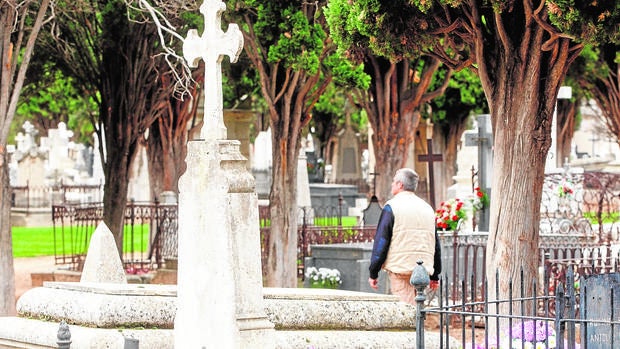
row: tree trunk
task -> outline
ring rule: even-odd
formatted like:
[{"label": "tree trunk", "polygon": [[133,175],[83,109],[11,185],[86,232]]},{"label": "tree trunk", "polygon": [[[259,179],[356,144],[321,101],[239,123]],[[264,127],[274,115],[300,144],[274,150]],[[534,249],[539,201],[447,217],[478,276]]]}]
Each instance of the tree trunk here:
[{"label": "tree trunk", "polygon": [[15,314],[15,280],[10,219],[11,207],[11,194],[9,178],[9,160],[6,148],[10,126],[13,121],[18,101],[35,44],[50,4],[50,0],[42,0],[39,4],[35,2],[21,3],[14,1],[3,1],[0,5],[0,316]]},{"label": "tree trunk", "polygon": [[271,226],[268,244],[268,251],[266,285],[270,287],[284,287],[293,288],[297,287],[297,263],[291,263],[297,260],[298,225],[297,220],[298,209],[296,204],[297,192],[297,155],[300,149],[298,141],[292,141],[288,138],[298,139],[298,135],[285,136],[287,132],[278,132],[272,128],[273,156],[272,184],[269,197],[270,201]]},{"label": "tree trunk", "polygon": [[159,61],[153,58],[159,50],[155,43],[158,39],[156,28],[152,25],[134,22],[127,17],[127,6],[122,2],[112,2],[104,13],[102,20],[103,25],[101,63],[101,82],[99,86],[101,94],[100,117],[104,132],[106,154],[103,166],[106,180],[104,188],[104,221],[113,233],[119,253],[122,257],[124,214],[126,206],[129,176],[132,162],[136,155],[138,142],[160,113],[161,94],[163,90],[159,88],[162,77],[156,68],[160,66]]},{"label": "tree trunk", "polygon": [[[0,315],[15,315],[15,279],[12,244],[12,239],[10,222],[11,202],[11,192],[9,180],[8,165],[8,155],[5,151],[0,151],[0,244],[0,275],[2,275],[2,282],[0,282]],[[0,150],[4,149],[0,144]]]},{"label": "tree trunk", "polygon": [[170,92],[166,94],[162,93],[160,102],[163,106],[160,117],[153,123],[149,130],[149,136],[146,141],[150,183],[152,197],[158,199],[162,191],[171,191],[178,194],[178,181],[181,174],[185,172],[186,165],[185,161],[189,134],[188,125],[196,115],[201,88],[199,84],[204,83],[204,62],[200,62],[199,68],[191,72],[196,83],[190,91],[191,95],[182,100],[172,96],[174,85],[170,80],[170,76],[163,76],[161,80],[162,89]]},{"label": "tree trunk", "polygon": [[104,170],[106,180],[104,185],[103,208],[103,220],[113,234],[120,257],[123,259],[123,231],[128,189],[129,177],[129,168],[132,160],[132,156],[124,156],[130,153],[135,154],[135,148],[131,151],[115,151],[110,154],[108,148],[108,156]]},{"label": "tree trunk", "polygon": [[[428,57],[422,57],[418,62],[412,63],[406,60],[393,63],[383,58],[367,55],[366,70],[372,79],[369,95],[362,98],[362,106],[366,111],[373,130],[372,140],[375,151],[376,167],[372,171],[379,174],[376,178],[376,185],[375,192],[380,202],[384,202],[391,197],[391,182],[395,171],[407,164],[408,151],[415,138],[415,132],[420,121],[420,115],[417,109],[423,104],[431,100],[445,91],[451,74],[446,74],[446,79],[441,87],[434,91],[428,91],[431,84],[433,75],[439,66],[439,61]],[[422,71],[415,74],[416,78],[412,79],[412,69],[416,68],[423,66]]]},{"label": "tree trunk", "polygon": [[[481,79],[486,91],[491,91],[493,98],[489,97],[494,136],[493,180],[492,185],[494,195],[491,201],[491,213],[487,251],[487,271],[489,282],[489,289],[495,290],[495,271],[499,272],[501,282],[498,286],[500,299],[508,299],[509,291],[509,278],[519,283],[522,270],[524,277],[524,289],[530,294],[540,261],[538,252],[540,209],[546,157],[551,143],[550,135],[553,111],[559,87],[567,66],[567,55],[562,55],[554,61],[548,52],[530,56],[530,52],[541,46],[542,42],[525,50],[527,58],[499,60],[503,63],[494,69],[493,74],[497,75],[492,81]],[[526,311],[530,313],[534,310],[530,306]]]}]

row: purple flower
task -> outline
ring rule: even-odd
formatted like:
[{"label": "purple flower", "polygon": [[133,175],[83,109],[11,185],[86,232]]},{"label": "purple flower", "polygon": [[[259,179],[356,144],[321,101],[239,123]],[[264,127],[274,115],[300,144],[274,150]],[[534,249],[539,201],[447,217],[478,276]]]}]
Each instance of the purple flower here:
[{"label": "purple flower", "polygon": [[555,332],[551,325],[544,321],[537,321],[529,320],[522,323],[518,323],[512,326],[512,339],[521,339],[530,342],[541,342],[545,340],[551,336],[555,336]]}]

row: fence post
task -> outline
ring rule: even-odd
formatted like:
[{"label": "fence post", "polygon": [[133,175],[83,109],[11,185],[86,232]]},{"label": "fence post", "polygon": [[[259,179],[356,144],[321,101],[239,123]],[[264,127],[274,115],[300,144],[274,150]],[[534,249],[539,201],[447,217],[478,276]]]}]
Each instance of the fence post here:
[{"label": "fence post", "polygon": [[343,197],[342,192],[339,192],[338,199],[338,225],[339,227],[342,226],[342,213]]},{"label": "fence post", "polygon": [[71,335],[69,327],[67,323],[63,320],[59,323],[59,328],[57,334],[57,340],[58,348],[61,349],[69,349],[72,341],[71,340]]},{"label": "fence post", "polygon": [[410,284],[416,288],[416,304],[417,308],[416,313],[416,349],[424,349],[424,323],[425,319],[424,308],[424,302],[426,301],[425,290],[430,283],[430,278],[427,271],[423,266],[423,261],[418,259],[417,264],[414,268],[410,280]]}]

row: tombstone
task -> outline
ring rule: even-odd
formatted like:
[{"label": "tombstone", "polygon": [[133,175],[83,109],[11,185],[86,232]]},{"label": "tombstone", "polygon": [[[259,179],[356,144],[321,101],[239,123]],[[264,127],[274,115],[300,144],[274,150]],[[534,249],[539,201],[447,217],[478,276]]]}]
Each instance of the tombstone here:
[{"label": "tombstone", "polygon": [[73,132],[67,129],[65,122],[60,122],[57,129],[48,129],[48,139],[47,144],[49,148],[48,163],[47,177],[51,179],[52,183],[60,182],[63,179],[66,169],[72,169],[74,166],[74,161],[71,160],[69,156],[69,139],[73,136]]},{"label": "tombstone", "polygon": [[432,207],[436,209],[437,207],[435,200],[435,196],[434,173],[434,162],[439,162],[443,161],[442,154],[437,154],[433,153],[433,144],[432,140],[433,128],[433,124],[427,121],[426,135],[427,143],[427,154],[422,154],[418,155],[417,160],[420,162],[427,162],[428,174],[428,184],[429,202]]},{"label": "tombstone", "polygon": [[[580,331],[581,337],[581,346],[590,349],[599,349],[616,347],[620,340],[620,331],[614,328],[608,323],[597,323],[596,320],[605,321],[620,321],[620,273],[611,273],[609,274],[604,274],[583,276],[580,281],[580,288],[582,291],[580,299],[580,318],[589,322],[581,325]],[[615,343],[614,347],[611,343]]]},{"label": "tombstone", "polygon": [[272,177],[272,149],[271,128],[266,131],[260,131],[255,139],[254,148],[254,154],[252,158],[252,173],[256,180],[256,190],[257,194],[260,199],[268,199],[270,193]]},{"label": "tombstone", "polygon": [[[92,149],[93,158],[92,159],[92,168],[91,181],[94,183],[104,183],[105,177],[101,155],[99,148],[99,139],[96,134],[93,134],[94,145]],[[104,149],[104,155],[105,153],[105,147]],[[105,137],[103,141],[105,142]]]},{"label": "tombstone", "polygon": [[[336,269],[340,272],[342,281],[343,282],[338,289],[363,292],[377,292],[387,294],[389,291],[386,272],[382,270],[379,274],[378,291],[374,291],[368,284],[368,271],[370,264],[370,258],[372,253],[373,243],[369,242],[367,243],[350,243],[319,245],[311,245],[312,256],[305,259],[304,266],[306,269],[310,267]],[[309,281],[307,278],[304,282],[304,287],[309,287]]]},{"label": "tombstone", "polygon": [[367,207],[363,211],[363,217],[362,222],[364,226],[368,225],[372,226],[373,225],[377,225],[382,211],[382,207],[379,203],[378,198],[374,195],[370,198],[370,202]]},{"label": "tombstone", "polygon": [[224,121],[228,134],[228,138],[240,141],[240,151],[243,156],[250,160],[247,164],[249,170],[252,162],[250,148],[250,127],[255,118],[256,118],[257,112],[252,110],[232,109],[226,109],[224,112]]},{"label": "tombstone", "polygon": [[324,181],[323,169],[323,163],[322,159],[318,158],[314,150],[310,151],[305,152],[307,159],[307,167],[306,171],[308,174],[309,182],[314,183],[320,183]]},{"label": "tombstone", "polygon": [[300,213],[298,219],[298,224],[303,224],[305,218],[306,222],[311,222],[313,216],[311,208],[311,200],[307,167],[307,162],[305,152],[302,148],[298,157],[297,180],[297,208]]},{"label": "tombstone", "polygon": [[[492,126],[489,114],[483,114],[477,116],[478,131],[477,135],[470,134],[466,135],[466,146],[478,145],[478,169],[477,173],[478,181],[478,185],[492,200],[491,189],[491,185],[493,174],[492,168],[493,160],[493,145]],[[489,231],[490,209],[487,208],[479,211],[478,224],[478,231]]]},{"label": "tombstone", "polygon": [[[558,127],[557,122],[557,100],[556,105],[553,112],[551,130],[551,145],[547,154],[545,165],[545,172],[553,171],[555,169],[562,166],[562,159],[558,159],[557,138],[558,136],[557,131]],[[570,86],[561,86],[558,92],[557,99],[570,99],[572,96],[572,90]]]},{"label": "tombstone", "polygon": [[148,160],[145,146],[139,144],[136,151],[137,154],[132,162],[129,173],[129,178],[127,198],[133,200],[140,202],[151,202],[151,196],[150,181],[148,169]]},{"label": "tombstone", "polygon": [[267,319],[262,297],[262,280],[258,218],[258,200],[255,190],[254,178],[247,170],[246,160],[240,153],[240,141],[227,140],[227,131],[223,121],[222,100],[221,60],[226,53],[232,62],[236,61],[243,46],[243,36],[236,24],[230,24],[227,32],[222,32],[220,16],[227,6],[222,2],[217,0],[205,0],[199,9],[205,18],[204,32],[200,37],[196,30],[190,30],[183,44],[184,56],[192,67],[196,67],[200,59],[205,60],[205,90],[204,123],[200,132],[200,139],[188,142],[186,162],[188,168],[179,181],[179,213],[177,310],[174,322],[175,348],[193,348],[212,347],[214,343],[227,348],[268,348],[274,345],[270,343],[274,327]]},{"label": "tombstone", "polygon": [[[332,161],[333,169],[331,181],[336,183],[340,180],[357,180],[362,178],[360,160],[359,141],[358,136],[351,126],[349,120],[344,129],[339,132],[336,138],[336,147]],[[350,118],[347,115],[347,120]]]}]

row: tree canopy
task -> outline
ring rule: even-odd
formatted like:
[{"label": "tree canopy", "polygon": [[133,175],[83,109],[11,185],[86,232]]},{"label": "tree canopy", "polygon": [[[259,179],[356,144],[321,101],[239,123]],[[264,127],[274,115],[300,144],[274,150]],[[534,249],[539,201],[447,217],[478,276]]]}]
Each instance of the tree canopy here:
[{"label": "tree canopy", "polygon": [[[594,2],[513,0],[509,1],[414,0],[383,2],[375,0],[361,0],[352,5],[361,9],[358,21],[362,21],[371,35],[368,44],[388,51],[396,42],[416,48],[457,70],[467,67],[478,73],[489,107],[494,135],[494,175],[492,187],[496,194],[491,202],[491,220],[487,253],[488,271],[492,276],[497,269],[504,277],[518,277],[522,267],[526,276],[534,276],[538,266],[538,254],[540,203],[542,192],[542,178],[547,153],[551,143],[550,132],[557,94],[570,65],[577,57],[586,43],[601,43],[617,38],[620,6],[617,2]],[[501,284],[500,296],[508,294],[507,285]],[[352,26],[357,22],[344,22],[343,29]],[[524,261],[521,256],[534,256]]]}]

